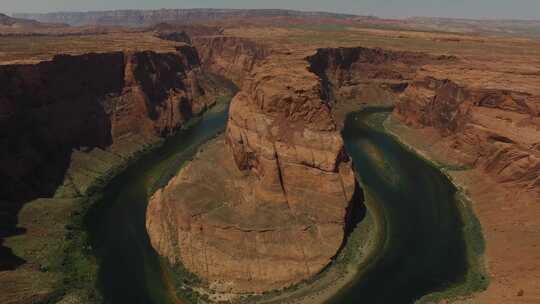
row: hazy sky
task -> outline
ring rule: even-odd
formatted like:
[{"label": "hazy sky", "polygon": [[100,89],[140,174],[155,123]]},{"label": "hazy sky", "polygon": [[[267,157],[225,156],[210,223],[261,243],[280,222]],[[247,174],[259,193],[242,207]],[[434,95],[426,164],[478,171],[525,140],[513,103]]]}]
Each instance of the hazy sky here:
[{"label": "hazy sky", "polygon": [[0,11],[5,13],[22,12],[84,11],[88,10],[131,9],[184,8],[210,7],[215,8],[284,8],[306,10],[318,10],[390,17],[429,16],[480,18],[506,18],[529,19],[540,19],[540,0],[263,0],[128,0],[0,0]]}]

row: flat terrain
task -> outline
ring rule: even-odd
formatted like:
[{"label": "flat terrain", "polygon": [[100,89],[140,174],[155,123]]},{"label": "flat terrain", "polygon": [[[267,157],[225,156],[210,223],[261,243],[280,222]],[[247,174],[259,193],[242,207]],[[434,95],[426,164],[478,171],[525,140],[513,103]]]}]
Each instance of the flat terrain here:
[{"label": "flat terrain", "polygon": [[175,52],[174,47],[180,44],[176,42],[164,40],[158,38],[151,32],[137,33],[139,32],[114,32],[112,33],[61,35],[19,36],[0,36],[0,64],[11,64],[34,63],[46,60],[51,60],[55,55],[62,54],[78,55],[89,53],[103,53],[121,51],[144,51],[149,50],[159,52]]}]

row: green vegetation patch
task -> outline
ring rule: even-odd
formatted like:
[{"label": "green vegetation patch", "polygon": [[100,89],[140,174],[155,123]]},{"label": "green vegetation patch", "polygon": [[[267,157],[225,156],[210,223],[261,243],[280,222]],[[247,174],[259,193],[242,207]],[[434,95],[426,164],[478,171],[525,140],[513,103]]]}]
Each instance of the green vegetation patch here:
[{"label": "green vegetation patch", "polygon": [[78,293],[77,298],[85,303],[92,303],[100,297],[93,287],[97,270],[96,264],[92,256],[88,254],[89,248],[82,223],[82,216],[84,209],[90,203],[88,198],[77,198],[75,199],[38,199],[26,204],[19,214],[19,225],[27,229],[26,233],[8,238],[5,245],[10,247],[16,255],[26,260],[27,264],[23,266],[28,277],[33,278],[25,288],[30,288],[29,294],[43,294],[41,303],[54,303],[61,299],[67,292],[83,291]]}]

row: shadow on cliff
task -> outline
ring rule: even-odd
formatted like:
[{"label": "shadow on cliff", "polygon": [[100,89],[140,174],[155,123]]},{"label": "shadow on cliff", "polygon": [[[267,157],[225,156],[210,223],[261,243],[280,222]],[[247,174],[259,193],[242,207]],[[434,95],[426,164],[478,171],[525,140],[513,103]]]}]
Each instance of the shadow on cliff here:
[{"label": "shadow on cliff", "polygon": [[345,237],[343,242],[341,246],[338,251],[338,254],[345,248],[349,240],[349,238],[358,225],[365,219],[367,213],[367,209],[364,203],[365,198],[364,193],[357,180],[355,183],[355,188],[351,203],[347,209],[347,216],[346,223],[344,227],[344,233]]},{"label": "shadow on cliff", "polygon": [[0,271],[13,270],[26,262],[25,260],[15,255],[10,248],[3,246],[5,236],[6,237],[24,234],[27,230],[23,228],[17,228],[17,215],[22,205],[23,204],[16,204],[0,201]]},{"label": "shadow on cliff", "polygon": [[24,229],[18,228],[18,216],[25,203],[40,197],[52,197],[63,182],[71,161],[72,154],[75,149],[103,148],[112,144],[110,114],[107,113],[105,99],[110,94],[121,94],[124,83],[124,55],[119,53],[77,56],[58,56],[52,61],[43,62],[35,65],[11,65],[0,68],[0,114],[0,181],[0,270],[14,269],[25,261],[14,255],[12,251],[3,245],[5,238],[24,233]]},{"label": "shadow on cliff", "polygon": [[[79,168],[79,161],[72,162],[73,150],[89,151],[95,148],[107,149],[115,142],[120,146],[121,139],[133,135],[169,135],[194,115],[207,107],[205,95],[213,97],[217,92],[213,78],[200,70],[200,59],[194,47],[183,46],[170,53],[159,53],[148,51],[131,53],[117,52],[73,56],[60,54],[51,60],[36,64],[6,65],[0,68],[0,182],[0,265],[7,264],[6,268],[12,268],[25,262],[13,255],[11,250],[2,245],[4,238],[26,232],[17,228],[20,224],[17,219],[26,202],[39,198],[54,197],[58,188],[63,185],[70,165],[79,176],[90,171],[90,175],[95,175],[91,163],[84,164]],[[73,185],[73,190],[78,193],[77,185]]]}]

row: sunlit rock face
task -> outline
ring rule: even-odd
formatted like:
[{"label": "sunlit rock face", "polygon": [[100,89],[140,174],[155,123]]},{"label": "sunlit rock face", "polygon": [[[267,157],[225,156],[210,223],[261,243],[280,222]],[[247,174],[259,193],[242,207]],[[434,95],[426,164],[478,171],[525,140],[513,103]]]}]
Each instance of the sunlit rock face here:
[{"label": "sunlit rock face", "polygon": [[242,77],[242,89],[232,101],[227,129],[222,139],[210,144],[165,187],[153,196],[148,211],[147,226],[154,248],[173,263],[180,261],[191,271],[209,282],[211,287],[220,291],[245,292],[261,292],[286,287],[307,279],[320,272],[338,252],[343,243],[356,185],[350,159],[345,152],[342,138],[332,116],[331,106],[323,96],[320,78],[308,70],[307,62],[302,60],[286,67],[275,65],[271,57],[250,69],[248,77]]}]

